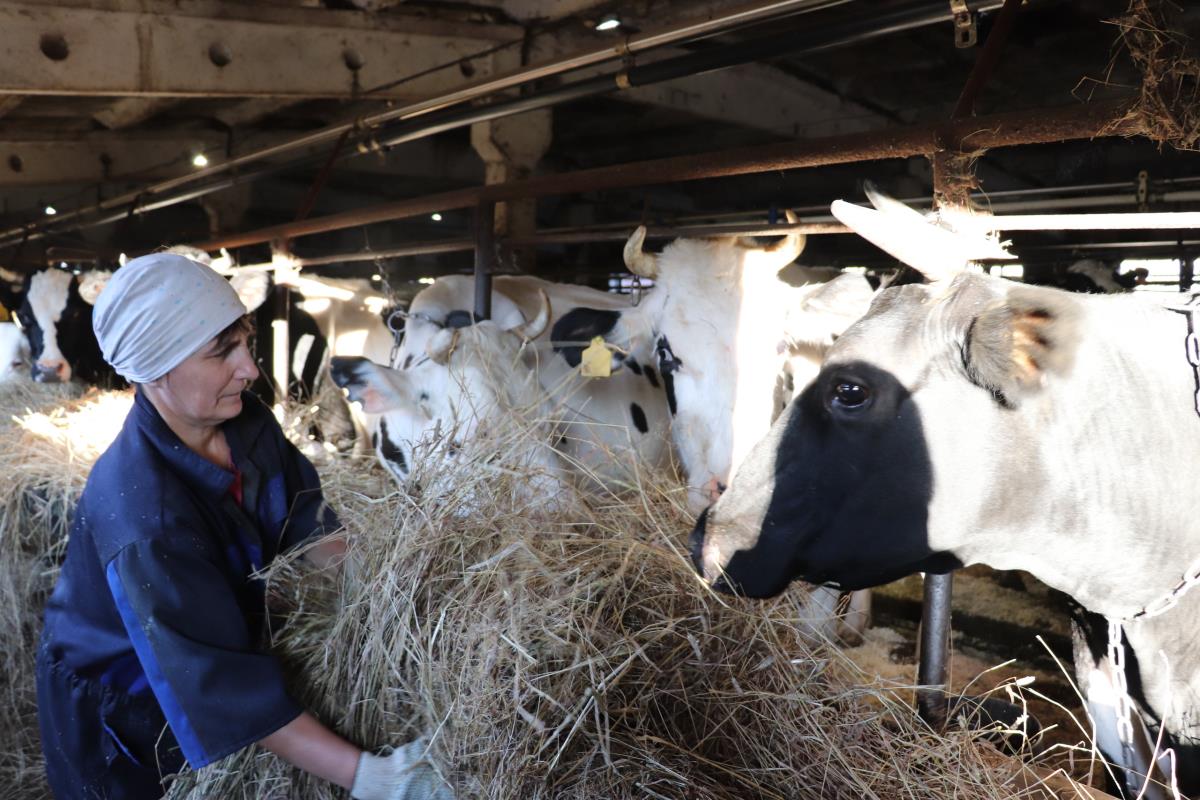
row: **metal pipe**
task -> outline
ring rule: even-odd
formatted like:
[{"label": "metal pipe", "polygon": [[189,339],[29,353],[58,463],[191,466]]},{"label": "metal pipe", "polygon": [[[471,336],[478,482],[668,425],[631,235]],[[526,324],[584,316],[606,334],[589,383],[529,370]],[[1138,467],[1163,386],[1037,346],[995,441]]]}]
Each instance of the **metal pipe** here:
[{"label": "metal pipe", "polygon": [[[795,224],[766,225],[680,226],[667,228],[657,227],[648,229],[647,239],[658,239],[688,237],[694,238],[722,236],[775,236],[797,231],[809,235],[851,233],[850,229],[839,223],[799,223]],[[418,242],[398,248],[364,251],[306,258],[294,258],[296,265],[302,268],[434,254],[474,251],[476,247],[475,239],[465,239]],[[525,247],[558,244],[615,241],[626,241],[638,222],[625,222],[602,228],[551,229],[526,236],[505,238],[502,244],[512,247]]]},{"label": "metal pipe", "polygon": [[475,235],[474,282],[475,291],[474,302],[474,313],[477,320],[491,318],[492,269],[495,253],[494,231],[495,221],[495,203],[484,201],[476,207],[474,219]]},{"label": "metal pipe", "polygon": [[1200,229],[1200,212],[1153,212],[1137,213],[1015,215],[974,218],[982,230],[1017,231],[1080,230],[1165,230]]},{"label": "metal pipe", "polygon": [[462,240],[443,240],[414,243],[404,247],[375,251],[367,251],[309,258],[297,258],[296,262],[299,267],[313,267],[340,263],[370,261],[422,255],[472,251],[475,247],[474,240],[460,239]]},{"label": "metal pipe", "polygon": [[951,116],[953,118],[962,118],[973,114],[975,102],[980,92],[991,76],[997,64],[1003,47],[1010,35],[1023,0],[1005,0],[992,28],[965,83]]},{"label": "metal pipe", "polygon": [[[740,225],[647,227],[647,239],[677,238],[681,237],[696,238],[732,236],[780,236],[794,232],[810,235],[853,233],[850,229],[839,223],[799,223],[772,225]],[[595,230],[581,229],[538,232],[531,236],[506,238],[505,244],[515,247],[627,240],[638,223],[629,222],[618,229],[608,230]]]},{"label": "metal pipe", "polygon": [[[711,18],[625,38],[618,46],[595,49],[502,73],[467,85],[453,92],[330,126],[294,139],[247,153],[139,190],[122,194],[88,207],[61,212],[54,221],[55,226],[86,215],[136,202],[141,197],[160,194],[255,162],[333,141],[348,130],[373,128],[392,120],[409,118],[480,98],[538,80],[654,48],[703,37],[749,24],[789,15],[809,12],[842,4],[849,0],[776,0],[749,4]],[[0,232],[0,240],[50,227],[40,222]]]},{"label": "metal pipe", "polygon": [[924,597],[919,647],[919,660],[917,705],[922,718],[933,725],[939,725],[945,718],[949,636],[951,617],[950,601],[953,583],[953,572],[942,574],[926,573],[924,580]]},{"label": "metal pipe", "polygon": [[608,166],[458,190],[274,226],[263,229],[211,239],[195,246],[212,251],[285,238],[289,239],[385,221],[390,221],[441,211],[473,207],[482,200],[495,201],[631,187],[894,158],[906,158],[934,152],[941,142],[966,150],[1094,138],[1099,135],[1130,135],[1138,132],[1133,123],[1122,121],[1129,101],[1120,101],[999,114],[946,123],[906,126],[880,131],[826,137]]}]

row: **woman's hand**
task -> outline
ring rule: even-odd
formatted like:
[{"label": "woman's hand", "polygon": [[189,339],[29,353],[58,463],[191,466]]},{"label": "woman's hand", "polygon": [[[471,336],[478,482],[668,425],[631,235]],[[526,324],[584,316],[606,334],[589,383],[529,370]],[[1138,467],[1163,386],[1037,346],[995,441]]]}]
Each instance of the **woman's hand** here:
[{"label": "woman's hand", "polygon": [[306,548],[304,552],[304,558],[319,569],[325,569],[331,566],[339,566],[345,559],[348,547],[344,533],[339,533],[328,537]]}]

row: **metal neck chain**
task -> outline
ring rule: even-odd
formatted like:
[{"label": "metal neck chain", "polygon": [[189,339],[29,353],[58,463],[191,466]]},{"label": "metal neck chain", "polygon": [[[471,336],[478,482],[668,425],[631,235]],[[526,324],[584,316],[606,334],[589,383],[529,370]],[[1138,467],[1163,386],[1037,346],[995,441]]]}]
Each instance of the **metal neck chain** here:
[{"label": "metal neck chain", "polygon": [[1199,307],[1194,304],[1198,298],[1192,297],[1186,305],[1167,307],[1167,310],[1181,314],[1185,317],[1187,324],[1187,334],[1185,338],[1185,355],[1192,368],[1194,380],[1194,407],[1198,415],[1200,415],[1200,344],[1195,331],[1195,314]]}]

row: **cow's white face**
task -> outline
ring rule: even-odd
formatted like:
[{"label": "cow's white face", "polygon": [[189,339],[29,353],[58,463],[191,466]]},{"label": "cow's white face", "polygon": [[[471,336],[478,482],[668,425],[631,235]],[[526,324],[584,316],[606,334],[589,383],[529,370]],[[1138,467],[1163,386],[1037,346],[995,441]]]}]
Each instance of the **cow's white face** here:
[{"label": "cow's white face", "polygon": [[[491,321],[482,321],[466,328],[441,328],[426,340],[425,351],[409,362],[406,369],[389,368],[361,358],[334,357],[330,368],[333,378],[365,412],[379,416],[375,445],[379,458],[402,486],[409,480],[418,461],[456,457],[465,446],[479,447],[481,440],[507,433],[506,422],[538,419],[544,397],[535,372],[523,363],[524,335],[539,332],[517,326],[511,333]],[[557,480],[558,464],[550,448],[548,431],[521,444],[529,451],[516,457]],[[546,320],[541,316],[530,325],[544,329]]]},{"label": "cow's white face", "polygon": [[27,309],[32,318],[32,326],[41,331],[41,345],[33,367],[34,378],[41,382],[66,382],[72,378],[72,368],[61,350],[59,342],[59,325],[65,314],[79,313],[77,308],[68,306],[71,287],[76,277],[64,270],[49,269],[40,271],[32,276],[27,291]]},{"label": "cow's white face", "polygon": [[29,344],[23,332],[15,323],[3,322],[0,326],[0,383],[28,378],[31,365],[30,358]]},{"label": "cow's white face", "polygon": [[814,376],[824,350],[868,306],[872,290],[861,276],[844,276],[830,283],[794,287],[779,279],[777,272],[795,258],[803,244],[798,238],[788,248],[755,248],[734,240],[678,240],[671,243],[654,261],[656,285],[638,310],[650,317],[656,338],[659,371],[666,381],[673,413],[672,435],[689,483],[689,505],[696,513],[717,498],[755,442],[761,439],[792,396]]}]

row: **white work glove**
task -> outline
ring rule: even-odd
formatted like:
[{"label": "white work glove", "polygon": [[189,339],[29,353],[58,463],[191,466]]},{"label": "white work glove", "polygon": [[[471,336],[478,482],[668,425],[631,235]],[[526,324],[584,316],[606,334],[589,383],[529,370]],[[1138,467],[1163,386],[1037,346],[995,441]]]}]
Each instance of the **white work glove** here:
[{"label": "white work glove", "polygon": [[353,800],[455,800],[451,790],[440,777],[430,762],[423,758],[427,745],[424,738],[419,738],[392,751],[389,755],[379,756],[365,752],[360,756],[351,792]]}]

